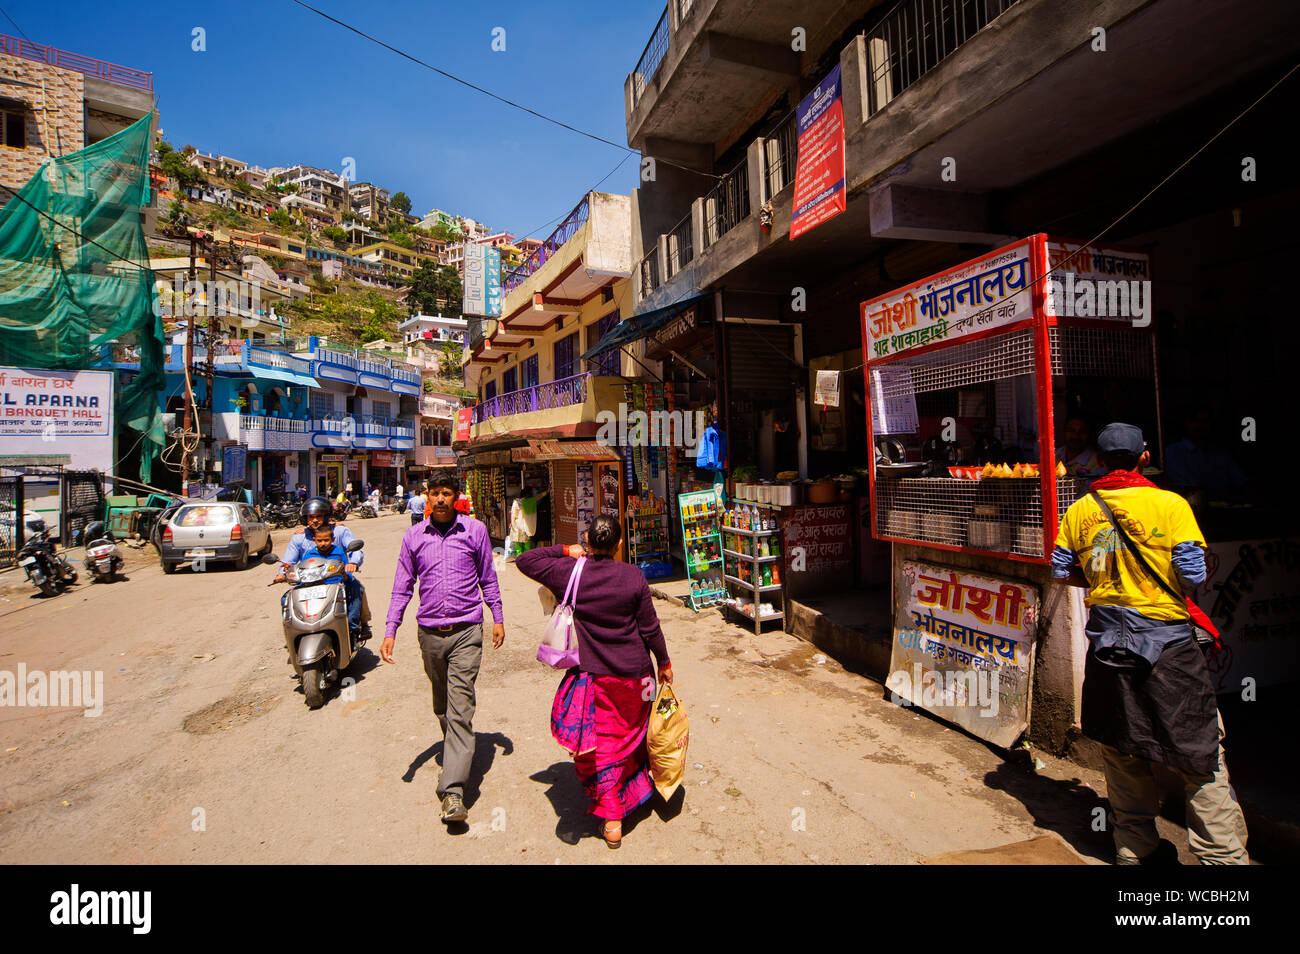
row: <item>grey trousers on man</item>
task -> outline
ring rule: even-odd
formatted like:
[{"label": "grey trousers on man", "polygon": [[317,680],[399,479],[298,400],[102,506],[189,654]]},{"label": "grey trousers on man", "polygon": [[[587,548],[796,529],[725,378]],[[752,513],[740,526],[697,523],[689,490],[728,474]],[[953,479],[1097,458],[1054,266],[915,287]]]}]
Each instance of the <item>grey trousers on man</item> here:
[{"label": "grey trousers on man", "polygon": [[444,744],[441,773],[438,784],[438,797],[454,794],[463,797],[465,784],[469,777],[475,746],[472,722],[476,704],[475,683],[480,667],[483,647],[483,627],[481,622],[461,626],[445,634],[438,629],[419,626],[418,637],[426,673],[431,681],[433,708],[443,732]]},{"label": "grey trousers on man", "polygon": [[[1203,865],[1250,864],[1246,847],[1247,831],[1242,811],[1231,786],[1223,755],[1222,740],[1224,731],[1221,714],[1218,719],[1220,743],[1217,768],[1213,774],[1197,773],[1170,767],[1184,782],[1189,847]],[[1114,817],[1114,839],[1118,865],[1132,865],[1156,851],[1159,841],[1155,821],[1160,809],[1160,794],[1151,762],[1122,753],[1110,746],[1102,744],[1108,797]]]}]

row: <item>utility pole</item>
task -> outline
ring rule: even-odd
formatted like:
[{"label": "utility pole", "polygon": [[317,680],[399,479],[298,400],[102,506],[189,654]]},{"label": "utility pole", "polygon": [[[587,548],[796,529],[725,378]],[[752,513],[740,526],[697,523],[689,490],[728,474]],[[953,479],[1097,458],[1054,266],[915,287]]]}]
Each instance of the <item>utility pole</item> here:
[{"label": "utility pole", "polygon": [[[182,441],[187,440],[193,424],[192,416],[194,403],[191,381],[193,370],[194,338],[194,320],[192,301],[186,299],[184,310],[186,314],[186,340],[184,356],[186,395],[183,420]],[[197,240],[194,235],[189,234],[190,250],[187,289],[192,289],[196,280],[196,246]],[[182,475],[182,485],[181,492],[183,497],[189,497],[188,485],[190,469],[190,457],[183,444],[181,457]]]}]

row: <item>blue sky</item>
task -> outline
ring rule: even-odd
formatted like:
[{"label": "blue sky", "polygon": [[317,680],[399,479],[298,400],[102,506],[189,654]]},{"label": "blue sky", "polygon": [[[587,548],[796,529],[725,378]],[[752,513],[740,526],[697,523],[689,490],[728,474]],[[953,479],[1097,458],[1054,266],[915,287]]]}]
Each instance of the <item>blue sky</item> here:
[{"label": "blue sky", "polygon": [[[197,4],[136,0],[107,5],[79,0],[0,0],[1,6],[31,40],[153,73],[162,129],[170,142],[229,155],[263,167],[301,162],[339,171],[344,157],[355,158],[357,178],[410,195],[416,215],[437,207],[522,235],[566,214],[589,187],[615,167],[625,152],[557,127],[453,83],[286,0]],[[314,6],[424,61],[541,112],[621,144],[626,142],[623,87],[664,7],[660,0],[574,0],[546,3],[422,0],[309,0]],[[624,194],[636,185],[637,157],[632,155],[600,189]],[[192,28],[206,30],[206,52],[192,50]],[[505,28],[505,53],[491,50],[495,27]],[[12,24],[0,16],[0,32],[18,35]],[[543,238],[554,224],[533,233]]]}]

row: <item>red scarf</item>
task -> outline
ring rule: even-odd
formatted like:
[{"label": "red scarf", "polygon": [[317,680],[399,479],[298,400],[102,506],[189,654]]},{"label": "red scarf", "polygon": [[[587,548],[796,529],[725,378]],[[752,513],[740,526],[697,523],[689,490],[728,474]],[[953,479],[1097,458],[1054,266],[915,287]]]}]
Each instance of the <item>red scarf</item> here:
[{"label": "red scarf", "polygon": [[[1114,490],[1137,487],[1157,489],[1157,485],[1136,472],[1118,469],[1092,481],[1091,490]],[[1214,637],[1215,653],[1221,648],[1219,632],[1208,616],[1198,605],[1189,598],[1185,597],[1187,608],[1194,624],[1204,629]]]}]

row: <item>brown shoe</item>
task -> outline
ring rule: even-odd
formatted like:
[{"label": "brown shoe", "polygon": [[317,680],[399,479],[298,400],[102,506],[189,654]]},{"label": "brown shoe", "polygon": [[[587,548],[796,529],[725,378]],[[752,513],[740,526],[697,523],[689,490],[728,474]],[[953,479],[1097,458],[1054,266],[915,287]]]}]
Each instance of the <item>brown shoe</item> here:
[{"label": "brown shoe", "polygon": [[608,820],[604,822],[602,830],[602,835],[607,846],[611,849],[616,849],[620,847],[622,835],[621,819],[619,820]]}]

